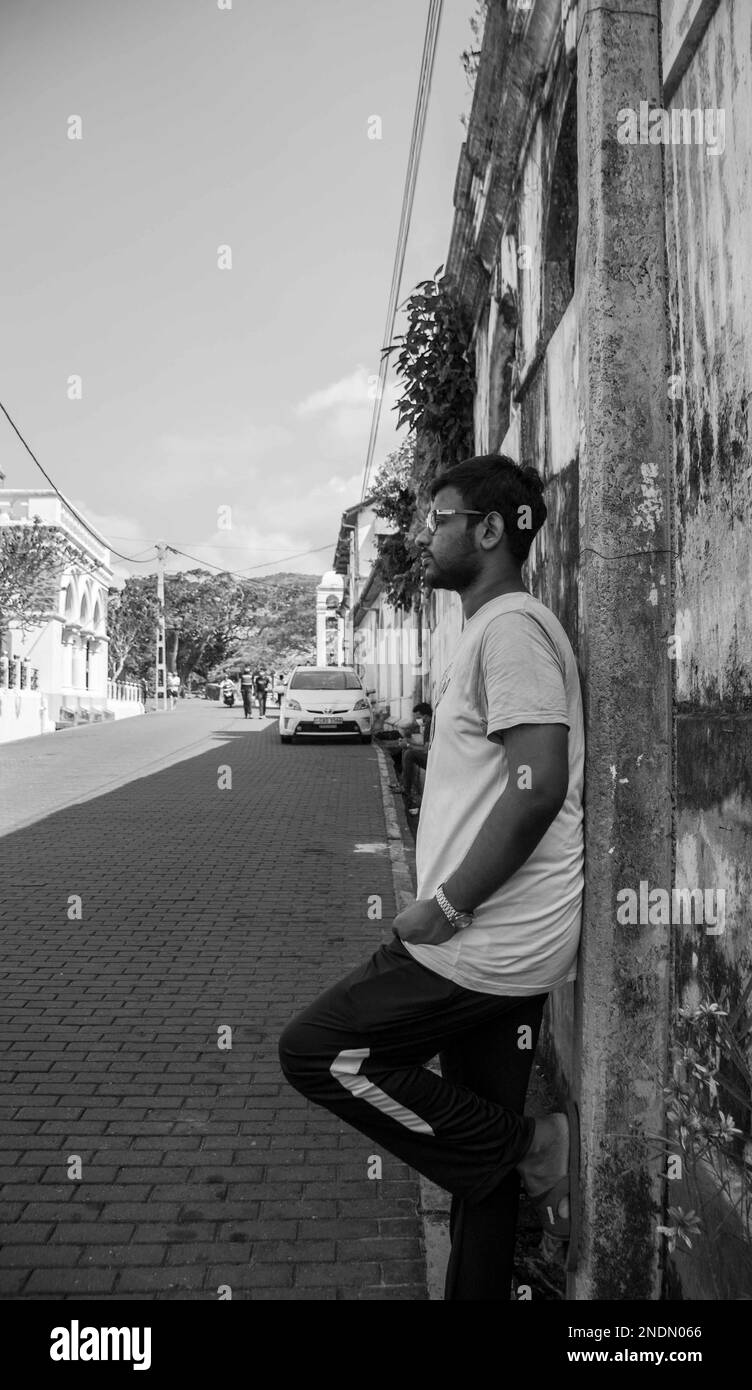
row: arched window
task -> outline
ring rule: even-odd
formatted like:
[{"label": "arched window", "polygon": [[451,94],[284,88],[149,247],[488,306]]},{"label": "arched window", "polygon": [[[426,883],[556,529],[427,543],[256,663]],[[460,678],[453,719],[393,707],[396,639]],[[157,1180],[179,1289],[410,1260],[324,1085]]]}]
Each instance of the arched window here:
[{"label": "arched window", "polygon": [[76,598],[74,585],[72,581],[68,584],[66,595],[65,616],[68,618],[74,618],[76,611]]}]

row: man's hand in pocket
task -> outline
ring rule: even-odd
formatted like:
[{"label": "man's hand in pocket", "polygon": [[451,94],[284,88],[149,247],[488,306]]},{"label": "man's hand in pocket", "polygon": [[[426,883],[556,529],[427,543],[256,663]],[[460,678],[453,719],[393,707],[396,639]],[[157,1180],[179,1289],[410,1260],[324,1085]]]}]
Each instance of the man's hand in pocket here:
[{"label": "man's hand in pocket", "polygon": [[440,944],[449,940],[455,935],[455,931],[434,898],[417,900],[394,918],[393,933],[404,942],[411,944]]}]

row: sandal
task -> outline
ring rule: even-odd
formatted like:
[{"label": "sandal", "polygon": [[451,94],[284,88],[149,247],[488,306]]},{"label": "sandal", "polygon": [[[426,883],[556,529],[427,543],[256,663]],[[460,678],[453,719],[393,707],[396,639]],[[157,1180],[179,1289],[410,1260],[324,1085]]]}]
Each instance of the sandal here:
[{"label": "sandal", "polygon": [[555,1239],[568,1242],[571,1234],[571,1221],[570,1216],[563,1217],[558,1214],[558,1207],[563,1198],[570,1198],[570,1178],[568,1174],[556,1182],[550,1189],[532,1199],[534,1205],[540,1218],[543,1231]]},{"label": "sandal", "polygon": [[[566,1104],[569,1129],[569,1168],[567,1174],[556,1181],[550,1189],[530,1199],[539,1215],[543,1231],[554,1239],[569,1244],[567,1267],[568,1271],[575,1271],[577,1264],[579,1233],[579,1170],[580,1146],[579,1117],[576,1104],[570,1101]],[[565,1217],[558,1215],[559,1204],[566,1196],[569,1201],[569,1215]]]}]

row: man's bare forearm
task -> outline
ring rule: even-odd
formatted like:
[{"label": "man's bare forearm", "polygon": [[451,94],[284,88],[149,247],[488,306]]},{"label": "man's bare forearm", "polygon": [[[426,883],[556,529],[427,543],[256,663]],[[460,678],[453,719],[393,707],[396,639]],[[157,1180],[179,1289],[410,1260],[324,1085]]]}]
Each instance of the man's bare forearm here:
[{"label": "man's bare forearm", "polygon": [[540,842],[561,808],[563,801],[508,785],[486,819],[459,867],[449,875],[444,884],[446,895],[454,907],[461,911],[473,911],[504,884],[528,858]]}]

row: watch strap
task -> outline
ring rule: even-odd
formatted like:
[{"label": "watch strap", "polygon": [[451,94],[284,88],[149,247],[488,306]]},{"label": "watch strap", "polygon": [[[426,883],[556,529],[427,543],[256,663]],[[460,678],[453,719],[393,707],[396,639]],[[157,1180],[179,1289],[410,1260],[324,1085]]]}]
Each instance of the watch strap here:
[{"label": "watch strap", "polygon": [[466,926],[472,919],[473,914],[468,912],[461,912],[452,905],[446,895],[443,884],[440,884],[436,890],[435,896],[439,906],[451,925],[455,927],[459,927]]}]

